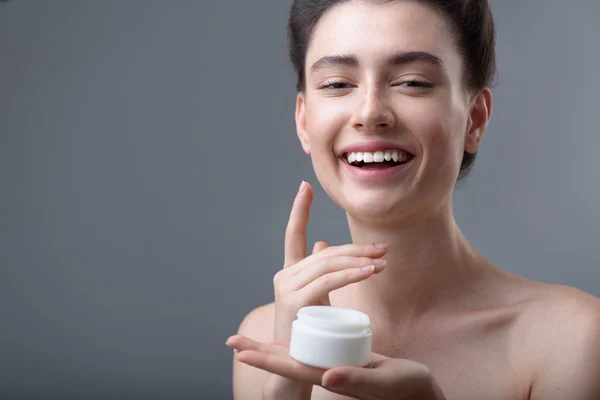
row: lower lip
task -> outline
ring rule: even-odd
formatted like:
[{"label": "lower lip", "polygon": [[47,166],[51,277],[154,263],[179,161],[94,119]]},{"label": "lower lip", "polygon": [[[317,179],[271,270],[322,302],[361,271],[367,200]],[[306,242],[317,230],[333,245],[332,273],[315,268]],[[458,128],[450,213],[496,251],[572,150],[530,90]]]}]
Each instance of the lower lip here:
[{"label": "lower lip", "polygon": [[388,180],[405,171],[409,168],[414,159],[414,158],[405,163],[393,167],[373,169],[360,168],[352,166],[342,159],[337,159],[343,164],[343,168],[354,177],[366,181],[383,181]]}]

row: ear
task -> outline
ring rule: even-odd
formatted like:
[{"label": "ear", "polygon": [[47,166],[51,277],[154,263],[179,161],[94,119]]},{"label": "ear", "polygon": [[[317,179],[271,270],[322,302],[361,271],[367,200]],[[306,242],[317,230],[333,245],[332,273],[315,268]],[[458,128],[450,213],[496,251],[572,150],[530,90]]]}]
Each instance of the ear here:
[{"label": "ear", "polygon": [[305,99],[305,95],[300,92],[297,95],[296,104],[295,117],[297,133],[302,146],[306,154],[310,156],[310,142],[308,134],[306,127],[305,110],[306,106]]},{"label": "ear", "polygon": [[466,152],[473,153],[477,151],[481,140],[487,129],[492,110],[492,96],[491,92],[487,87],[478,93],[474,99],[471,107],[465,140],[465,144],[464,149]]}]

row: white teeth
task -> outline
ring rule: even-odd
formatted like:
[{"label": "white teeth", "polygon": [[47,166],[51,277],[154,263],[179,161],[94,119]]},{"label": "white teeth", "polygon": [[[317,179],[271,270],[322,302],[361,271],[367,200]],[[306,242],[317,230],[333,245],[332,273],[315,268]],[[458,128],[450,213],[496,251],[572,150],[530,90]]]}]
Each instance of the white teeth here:
[{"label": "white teeth", "polygon": [[369,152],[352,152],[347,154],[347,160],[349,164],[356,162],[363,162],[367,163],[388,161],[401,162],[405,162],[409,160],[410,156],[409,154],[403,151],[393,150],[381,150],[383,151]]}]

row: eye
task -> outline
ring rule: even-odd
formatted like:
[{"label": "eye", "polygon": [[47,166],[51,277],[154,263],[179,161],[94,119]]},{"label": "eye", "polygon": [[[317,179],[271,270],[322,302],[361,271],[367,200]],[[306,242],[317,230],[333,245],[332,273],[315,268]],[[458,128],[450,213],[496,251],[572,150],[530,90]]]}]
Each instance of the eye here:
[{"label": "eye", "polygon": [[416,80],[417,79],[410,79],[412,80],[405,81],[398,85],[396,86],[402,86],[410,88],[432,88],[435,86],[434,85],[428,82]]},{"label": "eye", "polygon": [[317,88],[319,89],[330,90],[345,89],[350,86],[349,85],[343,82],[337,81],[327,81],[322,85]]}]

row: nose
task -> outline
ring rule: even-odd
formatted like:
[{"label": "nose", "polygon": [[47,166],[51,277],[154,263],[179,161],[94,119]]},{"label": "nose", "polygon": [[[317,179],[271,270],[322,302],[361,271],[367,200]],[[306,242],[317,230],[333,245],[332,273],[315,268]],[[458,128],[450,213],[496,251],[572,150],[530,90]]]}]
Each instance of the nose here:
[{"label": "nose", "polygon": [[395,118],[393,113],[386,103],[386,99],[376,90],[371,90],[364,94],[361,103],[352,116],[352,125],[356,130],[364,132],[381,132],[393,128],[395,125]]}]

